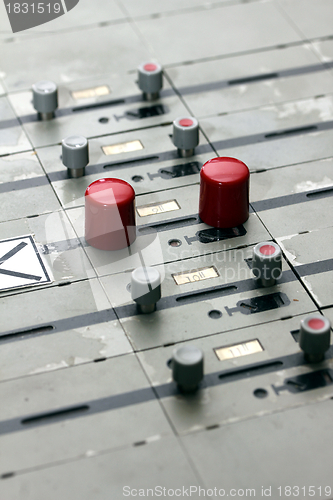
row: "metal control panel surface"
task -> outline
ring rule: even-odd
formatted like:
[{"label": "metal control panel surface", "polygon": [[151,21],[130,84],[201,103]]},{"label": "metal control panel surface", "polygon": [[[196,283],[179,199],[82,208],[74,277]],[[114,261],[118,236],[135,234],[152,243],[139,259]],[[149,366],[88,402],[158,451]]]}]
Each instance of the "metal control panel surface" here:
[{"label": "metal control panel surface", "polygon": [[[333,390],[333,345],[319,362],[311,363],[299,347],[300,321],[311,314],[321,314],[333,322],[333,5],[331,0],[224,0],[208,2],[201,0],[113,0],[108,2],[80,0],[76,6],[54,21],[13,34],[3,4],[0,9],[0,500],[105,500],[127,498],[214,498],[333,499],[332,448]],[[135,189],[136,240],[130,247],[113,251],[97,250],[85,241],[85,191],[90,183],[105,177],[123,179]],[[250,169],[250,214],[248,220],[236,228],[216,230],[199,219],[200,170],[205,162],[217,156],[238,158]],[[173,349],[189,345],[203,351],[205,375],[196,392],[186,393],[172,380]],[[131,297],[131,272],[142,264],[160,271],[162,295],[154,312],[143,314]],[[273,286],[262,287],[252,273],[253,247],[264,241],[277,243],[282,251],[282,273]],[[89,144],[89,162],[82,177],[71,178],[62,161],[62,138],[75,135],[87,137]],[[192,156],[182,157],[173,143],[173,121],[180,116],[195,117],[199,123],[199,143]],[[41,79],[57,83],[59,104],[53,119],[41,120],[33,106],[31,86]],[[159,62],[163,69],[163,87],[156,99],[149,102],[138,87],[137,67],[145,61]]]}]

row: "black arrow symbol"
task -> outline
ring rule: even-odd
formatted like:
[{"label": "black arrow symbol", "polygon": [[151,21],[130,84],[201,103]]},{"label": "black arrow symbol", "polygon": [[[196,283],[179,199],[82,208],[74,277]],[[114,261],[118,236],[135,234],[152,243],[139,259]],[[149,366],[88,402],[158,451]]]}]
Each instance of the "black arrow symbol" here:
[{"label": "black arrow symbol", "polygon": [[[0,270],[0,274],[2,274],[20,278],[39,281],[43,278],[42,277],[23,273],[1,269]],[[21,242],[15,247],[0,258],[0,265],[2,264],[13,256],[21,250],[26,246],[27,246],[27,243],[23,242]]]}]

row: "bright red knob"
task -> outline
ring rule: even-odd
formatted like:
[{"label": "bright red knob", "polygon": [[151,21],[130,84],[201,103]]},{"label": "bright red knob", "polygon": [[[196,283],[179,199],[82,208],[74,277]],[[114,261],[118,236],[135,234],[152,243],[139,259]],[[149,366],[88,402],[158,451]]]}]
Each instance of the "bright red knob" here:
[{"label": "bright red knob", "polygon": [[228,228],[235,227],[244,223],[249,218],[249,168],[241,161],[233,158],[225,157],[219,157],[207,161],[202,167],[200,175],[201,180],[200,189],[199,214],[202,221],[211,226],[217,228]]},{"label": "bright red knob", "polygon": [[96,181],[89,185],[85,193],[85,238],[88,244],[96,248],[103,250],[118,250],[126,247],[133,243],[136,237],[135,216],[135,192],[131,185],[125,181],[113,178],[104,178]]}]

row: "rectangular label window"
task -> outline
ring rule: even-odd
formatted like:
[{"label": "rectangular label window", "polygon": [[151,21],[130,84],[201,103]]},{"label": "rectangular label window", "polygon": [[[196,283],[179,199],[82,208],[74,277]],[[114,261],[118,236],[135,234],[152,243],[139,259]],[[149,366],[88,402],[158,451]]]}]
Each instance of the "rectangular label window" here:
[{"label": "rectangular label window", "polygon": [[233,359],[234,358],[256,353],[261,352],[264,350],[259,341],[257,339],[250,341],[244,343],[232,345],[231,346],[216,348],[214,350],[219,360]]},{"label": "rectangular label window", "polygon": [[179,285],[201,281],[213,278],[220,276],[214,266],[211,267],[207,267],[195,270],[188,272],[184,272],[172,275],[177,285]]},{"label": "rectangular label window", "polygon": [[152,204],[139,207],[137,207],[137,212],[140,217],[144,217],[146,216],[159,214],[176,210],[180,210],[180,207],[176,200],[171,200],[169,201],[163,202],[159,204]]},{"label": "rectangular label window", "polygon": [[105,155],[113,155],[130,152],[140,150],[142,150],[144,147],[140,140],[133,140],[135,141],[131,141],[112,145],[102,146],[102,149]]},{"label": "rectangular label window", "polygon": [[77,100],[90,98],[102,96],[110,94],[110,90],[108,86],[104,85],[96,87],[87,89],[86,89],[74,91],[71,92],[73,99]]}]

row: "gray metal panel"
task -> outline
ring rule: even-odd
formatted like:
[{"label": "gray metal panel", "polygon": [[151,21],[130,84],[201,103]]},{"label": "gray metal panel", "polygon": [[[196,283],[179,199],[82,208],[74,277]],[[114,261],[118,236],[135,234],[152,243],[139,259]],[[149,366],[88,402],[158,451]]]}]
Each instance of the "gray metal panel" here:
[{"label": "gray metal panel", "polygon": [[309,45],[300,46],[284,46],[278,49],[255,53],[241,54],[231,58],[215,58],[211,60],[194,62],[190,65],[179,65],[165,69],[168,75],[195,116],[206,116],[224,113],[232,113],[265,105],[283,102],[330,93],[332,86],[332,77],[318,61],[318,59],[313,53]]},{"label": "gray metal panel", "polygon": [[[13,43],[2,44],[2,59],[1,68],[4,73],[4,81],[8,90],[28,89],[34,82],[47,78],[58,83],[90,78],[92,74],[101,75],[111,71],[117,73],[135,68],[138,61],[146,60],[149,54],[130,23],[101,27],[93,26],[81,31],[73,31],[62,33],[56,33],[51,35],[50,45],[43,43],[44,36],[34,38],[30,37]],[[76,9],[71,12],[75,15]],[[35,61],[39,62],[35,66]]]},{"label": "gray metal panel", "polygon": [[[200,304],[187,304],[178,308],[165,309],[155,312],[153,316],[131,317],[122,319],[121,322],[135,349],[145,349],[177,342],[186,341],[206,335],[211,335],[222,330],[230,330],[278,319],[298,314],[306,314],[313,310],[313,305],[306,292],[294,283],[289,283],[269,290],[250,292],[226,297],[203,300]],[[266,295],[274,291],[286,294],[290,301],[288,307],[271,310],[249,315],[243,314],[238,310],[234,316],[227,315],[226,307],[230,310],[236,308],[238,302]],[[213,310],[222,312],[223,316],[216,320],[208,315]],[[177,330],[170,328],[170,324],[177,324]]]},{"label": "gray metal panel", "polygon": [[[277,239],[290,263],[297,269],[300,265],[320,261],[328,260],[332,258],[333,232],[333,227],[328,227],[321,230],[316,227],[314,230],[303,234],[292,235],[288,237]],[[323,307],[333,305],[333,272],[329,269],[324,272],[313,274],[302,273],[301,279],[319,307]]]},{"label": "gray metal panel", "polygon": [[[244,245],[248,245],[264,241],[269,237],[267,231],[260,222],[259,218],[255,214],[251,214],[248,220],[243,226],[247,232],[242,236],[226,238],[222,241],[203,243],[197,240],[197,232],[211,228],[205,224],[197,224],[176,228],[166,226],[166,230],[156,233],[155,231],[139,234],[136,240],[130,247],[119,251],[105,252],[86,245],[85,250],[97,273],[101,276],[131,270],[142,265],[142,259],[146,265],[152,266],[200,255],[208,254]],[[82,244],[85,245],[84,234],[84,208],[68,210],[68,214]],[[158,213],[156,222],[168,222],[167,216],[158,218]],[[171,245],[172,240],[178,240],[181,244],[177,248]],[[180,216],[181,210],[168,213]],[[154,217],[149,215],[146,219]]]},{"label": "gray metal panel", "polygon": [[[178,15],[146,20],[137,20],[137,26],[149,43],[154,43],[155,52],[162,64],[176,63],[190,61],[195,59],[208,58],[271,46],[299,41],[300,36],[279,11],[273,2],[252,2],[245,5],[238,4],[226,6],[222,4],[217,8],[209,11],[179,13]],[[192,51],[195,46],[195,53]],[[168,43],[164,43],[167,38]]]},{"label": "gray metal panel", "polygon": [[[137,102],[93,109],[88,109],[82,112],[74,113],[57,117],[47,122],[39,121],[28,121],[25,125],[25,130],[34,146],[37,147],[53,145],[59,143],[66,137],[72,135],[82,135],[88,138],[159,125],[171,122],[176,116],[186,113],[186,109],[178,97],[173,94],[166,99],[158,100],[157,105],[165,105],[165,113],[146,117],[142,119],[132,119],[127,117],[126,113],[138,114],[140,109],[150,107],[155,105],[142,102]],[[11,95],[11,101],[19,115],[37,115],[30,104],[30,92],[20,93]]]},{"label": "gray metal panel", "polygon": [[[220,331],[214,335],[193,339],[190,343],[203,350],[204,354],[205,373],[216,373],[239,368],[243,368],[253,363],[265,362],[273,359],[294,354],[300,351],[299,345],[294,339],[291,332],[295,332],[299,329],[301,316],[296,316],[291,318],[282,320],[271,321],[253,326],[247,326],[241,329],[226,331],[220,324]],[[162,348],[157,348],[150,350],[141,351],[138,356],[153,386],[157,386],[164,383],[171,381],[171,370],[167,363],[171,357],[174,346],[166,346]],[[259,340],[262,347],[262,351],[249,354],[236,356],[229,359],[219,360],[214,350],[217,348],[237,345],[248,342],[255,339]]]},{"label": "gray metal panel", "polygon": [[260,212],[260,217],[270,233],[276,238],[291,236],[304,231],[310,231],[322,228],[327,228],[332,226],[332,221],[331,212],[332,214],[333,200],[331,196],[326,198],[313,200],[306,203],[299,203],[294,205],[277,208]]},{"label": "gray metal panel", "polygon": [[[35,290],[29,293],[2,297],[0,305],[2,324],[0,340],[0,362],[1,366],[0,375],[1,381],[65,368],[133,351],[117,319],[112,315],[110,304],[100,283],[96,279],[76,282],[63,287],[53,286],[45,290]],[[89,320],[89,314],[95,315],[95,321]],[[13,364],[13,359],[20,360]]]},{"label": "gray metal panel", "polygon": [[243,146],[224,146],[218,149],[219,156],[230,156],[238,158],[245,162],[251,170],[261,170],[307,162],[331,157],[333,154],[333,130],[326,130],[321,132],[316,131],[288,137],[277,138],[272,141],[258,142]]},{"label": "gray metal panel", "polygon": [[2,206],[0,214],[0,221],[7,221],[21,218],[27,216],[39,215],[44,213],[56,211],[60,209],[59,203],[52,189],[49,184],[44,172],[39,163],[35,152],[29,152],[5,156],[0,158],[0,183]]},{"label": "gray metal panel", "polygon": [[313,49],[322,62],[331,62],[333,57],[333,43],[331,39],[330,38],[326,39],[321,40],[313,40],[312,45]]},{"label": "gray metal panel", "polygon": [[3,120],[5,126],[0,128],[0,154],[2,155],[29,150],[31,149],[31,145],[22,127],[16,117],[7,98],[3,96],[0,99],[0,112],[1,120]]},{"label": "gray metal panel", "polygon": [[271,168],[327,158],[333,155],[332,140],[332,122],[333,114],[332,99],[330,95],[320,97],[289,102],[272,106],[267,106],[251,110],[200,119],[201,126],[220,156],[230,156],[238,158],[245,162],[251,170],[258,170]]},{"label": "gray metal panel", "polygon": [[[314,491],[318,499],[319,487],[331,486],[331,450],[326,445],[327,436],[322,432],[322,428],[329,428],[332,415],[332,400],[324,400],[319,403],[297,408],[252,420],[229,425],[222,428],[193,434],[181,439],[208,487],[224,487],[228,492],[233,488],[240,489],[255,488],[257,496],[261,495],[262,487],[266,489],[271,487],[272,498],[279,498],[279,486],[283,498],[285,486],[293,486],[305,487],[305,499],[315,498]],[[314,464],[313,456],[321,457],[320,463]],[[315,486],[311,493],[308,486]],[[234,453],[238,449],[242,449],[242,453]],[[266,495],[270,496],[268,489]],[[205,453],[200,453],[203,448]]]},{"label": "gray metal panel", "polygon": [[301,1],[303,0],[298,0],[291,2],[287,0],[278,0],[278,2],[282,8],[281,10],[285,12],[290,20],[296,25],[304,37],[308,38],[312,38],[328,36],[332,34],[331,24],[330,20],[331,14],[331,4],[329,0],[318,0],[315,4],[309,0]]},{"label": "gray metal panel", "polygon": [[[198,338],[224,331],[236,330],[251,324],[258,324],[277,319],[306,313],[314,310],[314,305],[299,284],[294,282],[278,284],[268,288],[261,288],[255,284],[253,276],[245,260],[252,255],[252,248],[248,248],[206,255],[195,259],[180,260],[171,264],[157,267],[162,275],[162,297],[176,296],[180,294],[185,294],[183,300],[179,299],[168,307],[160,308],[158,302],[156,311],[149,315],[130,314],[120,320],[135,349],[140,350]],[[118,307],[132,303],[128,287],[130,280],[130,273],[125,273],[103,278],[102,282],[113,306]],[[289,302],[283,307],[259,312],[255,314],[247,314],[246,306],[242,307],[241,303],[252,298],[263,296],[279,292],[287,295]],[[176,286],[173,275],[213,266],[220,276],[214,278]],[[228,284],[234,287],[233,294],[228,289],[212,296],[212,288]],[[246,290],[237,290],[238,283],[244,280],[253,280],[253,286]],[[186,295],[193,294],[193,298],[200,290],[201,294],[197,300],[187,300]],[[220,317],[210,315],[210,311],[217,311],[221,313]],[[287,271],[288,267],[284,262],[283,270]],[[178,328],[170,328],[171,324],[176,324]],[[205,296],[204,291],[210,292]]]},{"label": "gray metal panel", "polygon": [[[269,349],[272,334],[280,335],[280,355],[283,360],[283,351],[292,351],[291,342],[295,343],[290,333],[286,331],[281,336],[281,321],[244,329],[231,336],[226,333],[192,341],[191,344],[203,350],[205,357],[205,373],[216,381],[215,385],[207,385],[203,382],[201,389],[194,394],[187,396],[178,391],[171,377],[171,369],[166,365],[171,356],[173,348],[167,346],[161,349],[140,353],[139,356],[158,393],[163,384],[169,384],[171,388],[168,394],[161,399],[163,405],[169,417],[179,434],[188,434],[194,436],[199,432],[208,432],[209,427],[218,426],[226,428],[244,421],[248,423],[252,420],[279,412],[287,411],[296,406],[307,406],[330,398],[324,387],[298,394],[292,394],[286,390],[278,392],[274,389],[282,386],[286,378],[298,375],[311,373],[311,367],[305,365],[283,369],[277,369],[264,375],[259,372],[250,372],[236,380],[229,380],[225,374],[232,369],[237,372],[239,366],[239,372],[246,370],[245,360],[233,364],[219,361],[212,349],[221,346],[258,338],[267,351],[256,355],[248,356],[247,364],[280,360],[271,356]],[[260,398],[255,396],[255,391],[259,389],[266,390],[266,395]],[[321,367],[332,368],[332,360],[323,362]],[[219,375],[225,376],[224,381],[219,383]],[[257,421],[256,426],[259,432],[260,426]],[[254,476],[256,483],[260,481]],[[235,457],[239,454],[234,450]],[[299,350],[294,347],[294,353]]]},{"label": "gray metal panel", "polygon": [[[308,364],[297,342],[300,320],[321,309],[332,322],[331,233],[333,132],[331,6],[327,0],[264,1],[144,0],[119,0],[88,7],[88,0],[81,0],[72,11],[51,23],[12,36],[2,2],[0,6],[0,76],[2,97],[0,183],[1,212],[0,239],[0,290],[10,265],[2,239],[33,235],[52,281],[39,286],[8,289],[0,293],[0,497],[7,500],[104,499],[124,497],[123,486],[151,488],[158,484],[171,488],[197,486],[230,490],[254,487],[258,498],[268,496],[260,489],[272,487],[272,498],[288,498],[287,486],[317,486],[316,496],[308,488],[298,496],[324,498],[323,487],[331,482],[331,447],[329,437],[332,389],[332,346],[321,364]],[[233,156],[245,162],[251,170],[250,217],[246,223],[222,240],[202,243],[198,232],[212,229],[197,220],[200,164],[216,155]],[[105,176],[121,177],[135,186],[138,209],[148,204],[148,216],[137,216],[138,239],[130,248],[119,252],[101,251],[85,245],[83,195],[88,183]],[[170,359],[174,348],[192,343],[205,353],[205,376],[197,394],[182,395],[171,380]],[[138,314],[128,286],[132,269],[144,263],[158,267],[163,277],[161,297],[153,314]],[[261,241],[278,241],[284,252],[282,281],[272,287],[261,289],[250,276],[252,247]],[[60,158],[63,137],[81,133],[89,138],[91,156],[86,178],[68,179]],[[180,160],[170,138],[173,118],[194,114],[201,127],[200,144],[192,158]],[[31,84],[41,79],[53,79],[59,87],[59,106],[54,120],[39,122],[31,104]],[[146,103],[136,83],[138,65],[146,60],[164,65],[164,87],[157,103]],[[172,167],[196,164],[190,175],[172,176]],[[180,209],[167,212],[161,203],[177,199]],[[112,154],[105,155],[100,147],[120,145]],[[206,277],[201,268],[210,266],[211,278]],[[205,496],[193,490],[193,499]]]},{"label": "gray metal panel", "polygon": [[[1,421],[9,421],[18,414],[22,418],[21,422],[13,431],[10,426],[1,436],[1,448],[0,467],[2,473],[12,470],[19,471],[54,464],[65,459],[73,461],[86,456],[130,446],[137,442],[157,439],[172,434],[170,426],[158,402],[153,397],[147,401],[122,406],[89,413],[89,409],[78,411],[70,418],[65,414],[35,422],[22,423],[23,419],[71,408],[89,407],[90,401],[116,396],[126,392],[137,391],[147,388],[148,394],[152,393],[139,363],[134,355],[118,356],[97,364],[89,363],[72,368],[59,370],[5,382],[0,384],[0,392],[9,404],[1,410]],[[137,425],[137,414],[141,416],[141,423]],[[30,450],[29,454],[25,453],[26,448]]]},{"label": "gray metal panel", "polygon": [[[296,100],[274,105],[268,105],[251,110],[247,110],[228,114],[223,116],[214,116],[200,121],[202,127],[208,137],[213,143],[220,140],[235,139],[251,136],[255,134],[265,134],[277,132],[281,132],[285,130],[309,126],[314,124],[331,121],[333,117],[333,100],[332,95],[328,95]],[[280,138],[277,136],[274,141]],[[251,141],[255,141],[254,137]]]},{"label": "gray metal panel", "polygon": [[194,471],[182,446],[174,436],[150,441],[144,446],[128,447],[95,456],[95,451],[87,451],[87,457],[76,461],[57,465],[47,469],[34,471],[3,483],[3,492],[8,500],[19,500],[24,495],[25,500],[56,500],[60,497],[65,499],[67,494],[74,500],[89,500],[93,498],[97,500],[108,500],[112,497],[119,498],[128,493],[137,496],[140,492],[152,496],[155,486],[159,497],[170,489],[183,491],[192,486],[197,488],[201,483]]},{"label": "gray metal panel", "polygon": [[136,17],[146,16],[150,17],[157,14],[171,13],[173,15],[178,13],[178,11],[187,10],[187,11],[194,10],[198,11],[207,9],[217,7],[224,2],[228,2],[230,0],[221,0],[213,3],[206,3],[205,0],[169,0],[167,3],[163,0],[155,0],[153,3],[149,0],[142,0],[139,5],[135,0],[123,0],[123,4],[126,10],[131,16]]},{"label": "gray metal panel", "polygon": [[322,160],[314,161],[292,165],[288,165],[283,168],[270,169],[266,171],[262,171],[250,177],[251,187],[250,186],[251,202],[263,200],[315,190],[319,190],[323,188],[327,188],[333,185],[333,161],[330,157]]},{"label": "gray metal panel", "polygon": [[[89,140],[89,148],[90,164],[99,169],[98,173],[90,174],[89,165],[86,169],[86,174],[84,178],[72,180],[68,179],[63,165],[60,159],[61,147],[57,146],[37,149],[37,154],[50,178],[60,200],[65,208],[84,205],[84,192],[90,183],[102,177],[114,177],[123,179],[132,185],[137,195],[146,194],[176,188],[190,184],[199,183],[199,173],[181,177],[172,178],[172,174],[161,177],[159,170],[178,165],[184,165],[194,162],[198,162],[197,169],[199,170],[204,162],[215,156],[213,149],[209,147],[203,135],[200,135],[200,146],[207,147],[208,153],[196,154],[192,157],[186,159],[178,157],[177,151],[169,136],[172,132],[172,125],[132,131],[120,134],[109,135]],[[119,146],[119,152],[109,155],[103,153],[103,146]],[[126,148],[126,143],[140,141],[136,148],[143,148],[125,152],[120,148]],[[160,161],[165,156],[166,160]]]},{"label": "gray metal panel", "polygon": [[333,308],[329,308],[325,310],[325,315],[333,324]]}]

